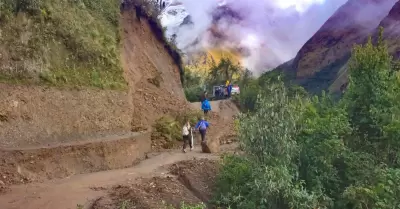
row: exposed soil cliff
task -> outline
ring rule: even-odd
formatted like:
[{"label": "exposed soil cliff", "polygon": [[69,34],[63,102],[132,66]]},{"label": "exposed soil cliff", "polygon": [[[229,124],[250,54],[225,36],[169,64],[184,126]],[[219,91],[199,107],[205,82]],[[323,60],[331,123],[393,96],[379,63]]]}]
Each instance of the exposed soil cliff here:
[{"label": "exposed soil cliff", "polygon": [[[25,78],[7,71],[7,67],[21,62],[10,56],[18,52],[10,50],[11,46],[0,44],[0,77],[4,83],[0,85],[1,90],[0,95],[0,147],[46,146],[61,143],[99,137],[116,134],[124,134],[134,131],[140,131],[148,129],[156,119],[167,113],[177,112],[185,108],[186,102],[181,84],[180,76],[181,70],[179,54],[168,45],[163,38],[163,29],[154,19],[142,14],[141,21],[137,19],[133,8],[127,7],[122,10],[119,20],[120,36],[119,46],[112,42],[107,43],[109,47],[114,48],[122,58],[111,59],[121,63],[114,66],[122,66],[126,87],[115,90],[106,90],[110,86],[102,85],[91,85],[98,79],[107,83],[107,79],[114,79],[100,73],[98,77],[78,78],[79,82],[70,82],[70,76],[78,76],[82,73],[77,69],[65,71],[64,81],[57,78],[59,71],[47,69],[47,75],[55,76],[50,83],[42,81],[42,74],[36,79],[34,75]],[[21,12],[16,14],[8,13],[6,21],[2,15],[2,19],[8,23],[3,27],[11,27],[15,20],[41,24],[45,23],[36,20],[37,16]],[[67,9],[68,12],[84,13],[85,17],[92,18],[99,17],[107,19],[99,12],[85,1],[83,1],[84,6],[71,4],[74,10]],[[40,33],[29,27],[23,27],[13,40],[10,35],[7,40],[20,46],[31,47],[18,42],[23,40],[24,34],[29,33],[31,37],[39,38],[47,33]],[[68,59],[70,54],[74,54],[75,50],[68,48],[70,43],[60,43],[61,49],[69,49],[68,53],[56,55],[61,59]],[[83,38],[87,41],[97,41],[97,39],[88,39],[83,32],[79,33],[70,31],[70,40]],[[40,6],[51,11],[59,7],[44,0]],[[49,21],[53,18],[62,21],[59,17],[49,13]],[[92,24],[111,24],[106,21],[98,21]],[[52,59],[49,53],[42,53],[45,58]],[[88,85],[80,85],[80,81],[87,81]],[[97,28],[88,26],[89,31]],[[68,13],[74,21],[73,14]],[[60,37],[55,33],[55,39]],[[29,57],[32,61],[36,57]],[[9,32],[10,28],[3,29]],[[92,87],[104,87],[99,89]]]}]

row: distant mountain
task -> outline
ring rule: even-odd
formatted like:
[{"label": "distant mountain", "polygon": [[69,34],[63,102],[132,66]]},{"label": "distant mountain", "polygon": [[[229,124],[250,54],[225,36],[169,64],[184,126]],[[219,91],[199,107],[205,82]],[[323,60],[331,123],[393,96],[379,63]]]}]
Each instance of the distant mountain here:
[{"label": "distant mountain", "polygon": [[385,39],[387,42],[389,47],[389,51],[392,52],[395,57],[396,58],[400,58],[400,1],[398,1],[393,7],[390,11],[388,15],[381,21],[380,26],[381,26],[385,29],[384,34]]},{"label": "distant mountain", "polygon": [[342,85],[346,84],[347,76],[347,65],[353,45],[357,43],[364,43],[367,39],[367,37],[375,33],[378,26],[381,25],[388,29],[385,34],[392,46],[392,52],[399,50],[400,40],[398,37],[400,28],[399,25],[399,2],[396,0],[350,0],[340,7],[322,26],[301,48],[294,59],[292,64],[288,66],[282,67],[287,72],[294,76],[295,80],[302,85],[308,90],[314,92],[319,92],[320,90],[329,89],[333,91],[338,91]]},{"label": "distant mountain", "polygon": [[[212,16],[212,23],[207,31],[191,31],[187,26],[199,24],[197,14],[195,18],[188,14],[183,5],[177,1],[168,1],[167,6],[160,16],[161,22],[167,29],[166,36],[171,37],[177,33],[177,40],[179,47],[187,53],[187,56],[193,56],[185,50],[194,48],[201,53],[205,52],[209,49],[200,50],[205,46],[197,46],[201,41],[205,39],[210,43],[205,44],[213,48],[217,48],[223,44],[222,50],[227,50],[227,53],[239,53],[243,59],[244,65],[251,65],[251,67],[260,72],[271,69],[288,60],[294,57],[297,52],[307,39],[313,35],[329,16],[332,12],[332,8],[337,8],[347,0],[330,0],[321,5],[317,4],[313,5],[304,13],[300,14],[295,7],[288,8],[284,10],[272,7],[268,8],[262,7],[263,3],[252,2],[250,5],[244,1],[234,1],[232,0],[216,6],[210,15]],[[247,44],[251,41],[244,37],[252,33],[254,33],[258,40],[255,44]],[[236,34],[232,34],[231,26],[246,28],[243,30],[238,30]],[[189,31],[191,34],[186,33],[182,37],[180,31]],[[258,9],[253,8],[257,4],[261,5]],[[185,44],[178,40],[184,39]],[[225,23],[217,25],[221,21]],[[274,1],[270,0],[271,5]],[[229,25],[230,20],[233,24]]]}]

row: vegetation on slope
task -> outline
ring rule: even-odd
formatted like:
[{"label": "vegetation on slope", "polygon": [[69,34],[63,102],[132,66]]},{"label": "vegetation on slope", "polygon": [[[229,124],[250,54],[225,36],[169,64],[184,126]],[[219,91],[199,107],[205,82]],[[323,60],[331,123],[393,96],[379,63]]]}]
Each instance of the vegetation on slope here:
[{"label": "vegetation on slope", "polygon": [[120,65],[118,44],[119,40],[118,28],[119,16],[119,0],[62,0],[58,1],[44,0],[5,0],[0,2],[0,21],[1,25],[0,48],[1,55],[0,80],[4,82],[43,83],[59,86],[90,86],[115,89],[122,88],[126,86],[121,65]]},{"label": "vegetation on slope", "polygon": [[238,84],[241,86],[245,86],[246,82],[251,77],[251,73],[249,70],[245,69],[238,64],[233,63],[229,58],[222,57],[218,63],[212,61],[206,75],[205,76],[198,72],[187,68],[185,69],[184,82],[184,89],[187,100],[193,102],[200,101],[200,96],[204,90],[204,88],[212,95],[213,86],[225,85],[225,83],[228,79],[232,84]]},{"label": "vegetation on slope", "polygon": [[182,141],[182,127],[188,120],[192,124],[196,124],[201,117],[203,115],[201,111],[189,111],[191,110],[174,115],[165,115],[156,120],[154,126],[153,124],[153,129],[151,137],[152,141],[152,145],[156,147],[161,147],[167,149],[171,148],[175,145],[177,141]]},{"label": "vegetation on slope", "polygon": [[288,209],[292,208],[305,209],[314,208],[365,209],[372,208],[387,209],[400,208],[400,189],[398,185],[400,178],[400,103],[400,82],[395,72],[386,46],[381,39],[375,47],[370,40],[366,45],[355,47],[352,53],[349,71],[350,83],[341,100],[336,102],[327,95],[309,97],[298,94],[291,94],[283,82],[271,82],[262,88],[269,93],[259,95],[254,109],[240,117],[239,128],[239,136],[244,155],[225,157],[216,188],[215,203],[220,206],[234,208],[273,208]]}]

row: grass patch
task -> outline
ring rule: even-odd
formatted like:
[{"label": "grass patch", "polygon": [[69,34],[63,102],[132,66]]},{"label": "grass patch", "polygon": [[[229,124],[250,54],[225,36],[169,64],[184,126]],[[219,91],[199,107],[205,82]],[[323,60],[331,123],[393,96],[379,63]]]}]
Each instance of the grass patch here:
[{"label": "grass patch", "polygon": [[98,0],[94,1],[86,0],[62,0],[58,1],[44,0],[6,0],[0,4],[0,22],[1,26],[0,47],[0,60],[2,64],[0,68],[0,82],[46,84],[54,86],[89,86],[108,89],[125,89],[127,84],[123,76],[123,72],[119,57],[119,38],[118,24],[119,14],[119,0]]},{"label": "grass patch", "polygon": [[159,141],[163,141],[162,147],[166,149],[172,148],[175,142],[182,140],[182,136],[181,131],[183,125],[188,119],[193,127],[202,115],[202,112],[198,111],[187,111],[185,112],[174,115],[165,115],[156,120],[153,126],[153,131],[151,136],[152,140]]}]

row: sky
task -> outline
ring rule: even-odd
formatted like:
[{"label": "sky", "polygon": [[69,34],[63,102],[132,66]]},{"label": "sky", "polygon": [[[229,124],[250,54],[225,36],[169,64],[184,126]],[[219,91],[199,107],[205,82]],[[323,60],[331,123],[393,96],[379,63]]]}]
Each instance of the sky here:
[{"label": "sky", "polygon": [[[186,53],[190,53],[203,51],[209,48],[215,47],[215,40],[208,30],[212,25],[212,18],[211,14],[220,4],[227,4],[236,12],[242,16],[242,21],[233,22],[228,18],[223,20],[218,23],[217,27],[224,32],[227,38],[222,43],[218,41],[218,47],[222,48],[239,47],[246,47],[251,54],[243,60],[244,66],[248,68],[256,74],[268,70],[293,58],[303,45],[341,5],[342,5],[348,0],[232,0],[179,0],[183,5],[167,8],[180,11],[175,15],[168,15],[166,10],[166,14],[162,19],[162,24],[168,28],[167,35],[176,34],[177,46]],[[182,18],[188,14],[190,14],[194,24],[178,27]],[[196,44],[192,45],[197,40]]]}]

